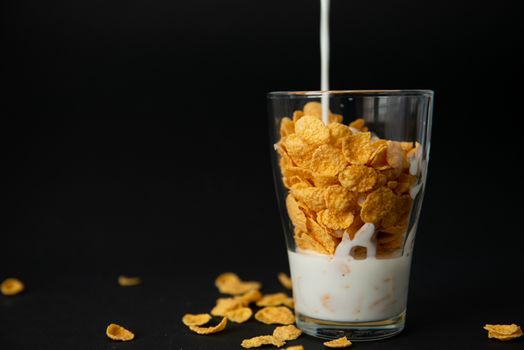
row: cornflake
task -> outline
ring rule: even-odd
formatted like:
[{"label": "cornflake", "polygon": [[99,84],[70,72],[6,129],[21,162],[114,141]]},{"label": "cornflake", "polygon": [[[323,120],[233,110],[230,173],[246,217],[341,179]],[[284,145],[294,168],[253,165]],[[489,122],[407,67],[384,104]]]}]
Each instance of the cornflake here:
[{"label": "cornflake", "polygon": [[215,326],[208,327],[190,326],[189,327],[193,332],[204,335],[207,334],[211,334],[216,333],[223,330],[226,327],[227,323],[227,319],[225,316],[220,322],[220,323]]},{"label": "cornflake", "polygon": [[2,282],[0,286],[0,290],[3,295],[9,296],[13,296],[22,292],[25,288],[25,287],[22,281],[16,278],[7,278]]},{"label": "cornflake", "polygon": [[302,140],[311,145],[317,146],[328,143],[330,138],[330,134],[329,130],[325,124],[319,118],[311,116],[306,115],[298,120],[295,125],[295,132]]},{"label": "cornflake", "polygon": [[302,333],[302,331],[293,325],[286,325],[288,326],[284,326],[276,327],[274,331],[273,332],[273,336],[277,338],[278,339],[285,341],[289,341],[297,339]]},{"label": "cornflake", "polygon": [[255,315],[255,319],[263,323],[268,324],[292,324],[295,322],[295,318],[293,314],[289,309],[285,307],[280,306],[278,307],[266,307],[258,311]]},{"label": "cornflake", "polygon": [[314,211],[318,211],[326,208],[326,204],[324,200],[324,189],[310,186],[302,184],[295,184],[291,189],[290,193],[300,202],[305,203],[307,207]]},{"label": "cornflake", "polygon": [[280,340],[275,337],[271,335],[262,335],[264,336],[259,336],[248,339],[244,339],[241,344],[242,347],[247,348],[252,348],[259,347],[265,345],[273,345],[277,347],[282,347],[285,343],[284,341]]},{"label": "cornflake", "polygon": [[380,224],[381,220],[385,217],[394,205],[396,200],[396,196],[390,189],[385,187],[382,187],[369,194],[366,198],[362,206],[361,213],[361,217],[363,221],[367,223]]},{"label": "cornflake", "polygon": [[514,324],[508,325],[501,325],[499,324],[495,325],[489,324],[484,325],[484,329],[488,331],[488,338],[492,338],[497,339],[503,341],[507,341],[521,337],[523,333],[519,325]]},{"label": "cornflake", "polygon": [[306,217],[304,213],[300,208],[298,203],[293,195],[289,194],[286,199],[286,204],[288,215],[295,228],[302,231],[307,231],[306,222]]},{"label": "cornflake", "polygon": [[291,290],[292,288],[292,282],[289,276],[286,274],[282,272],[278,274],[278,279],[281,284],[287,289]]},{"label": "cornflake", "polygon": [[287,117],[286,117],[281,120],[280,132],[280,136],[283,137],[294,133],[295,131],[294,121]]},{"label": "cornflake", "polygon": [[342,151],[345,158],[349,163],[362,165],[367,163],[371,156],[373,149],[371,146],[371,136],[370,132],[363,132],[351,136],[345,139],[342,146]]},{"label": "cornflake", "polygon": [[323,343],[326,347],[333,348],[343,348],[348,347],[353,344],[344,336],[344,337],[339,338],[329,341]]},{"label": "cornflake", "polygon": [[343,187],[339,185],[332,185],[324,190],[324,196],[325,206],[329,209],[340,212],[342,212],[356,206],[357,198],[355,194],[349,191]]},{"label": "cornflake", "polygon": [[304,347],[301,345],[292,345],[294,346],[290,346],[285,349],[286,350],[304,350]]},{"label": "cornflake", "polygon": [[232,273],[225,273],[218,276],[215,282],[216,287],[218,288],[220,292],[224,294],[228,294],[237,295],[245,293],[251,290],[257,290],[261,288],[261,283],[253,281],[245,282],[241,280],[236,274]]},{"label": "cornflake", "polygon": [[318,242],[312,237],[305,232],[295,230],[295,234],[294,236],[295,242],[298,247],[303,250],[308,250],[320,253],[321,254],[329,254],[329,252]]},{"label": "cornflake", "polygon": [[113,323],[109,324],[106,330],[106,334],[110,339],[120,341],[128,341],[133,340],[135,336],[132,332],[121,326]]},{"label": "cornflake", "polygon": [[247,321],[252,315],[252,311],[250,308],[246,307],[242,307],[226,312],[225,315],[228,319],[229,320],[236,323],[243,323]]},{"label": "cornflake", "polygon": [[366,192],[371,190],[377,185],[378,179],[378,173],[372,168],[362,165],[350,165],[343,170],[339,175],[338,178],[342,186],[351,191],[360,192]]},{"label": "cornflake", "polygon": [[331,229],[336,230],[342,230],[348,228],[352,223],[354,219],[354,214],[350,211],[340,213],[333,210],[328,209],[322,211],[318,213],[318,221],[323,225]]},{"label": "cornflake", "polygon": [[121,274],[118,278],[118,284],[121,286],[127,287],[128,286],[135,286],[141,284],[141,282],[142,282],[140,277],[129,277],[122,275]]},{"label": "cornflake", "polygon": [[311,160],[309,164],[309,168],[315,173],[323,175],[331,176],[335,176],[346,167],[347,163],[341,151],[337,148],[330,145],[321,145],[313,152]]},{"label": "cornflake", "polygon": [[277,306],[284,305],[293,308],[294,304],[293,299],[288,296],[284,293],[275,293],[273,294],[267,294],[262,297],[259,301],[257,301],[256,305],[261,307],[270,306]]},{"label": "cornflake", "polygon": [[303,115],[314,116],[318,118],[322,117],[322,107],[321,103],[317,102],[309,102],[304,105],[303,110]]},{"label": "cornflake", "polygon": [[216,316],[226,316],[226,313],[232,310],[234,310],[244,305],[243,301],[241,299],[233,298],[218,298],[217,301],[216,305],[211,311],[211,315]]},{"label": "cornflake", "polygon": [[203,314],[185,314],[182,319],[182,321],[186,326],[190,326],[194,325],[195,326],[199,326],[203,325],[207,323],[211,320],[212,316],[206,313],[205,313]]}]

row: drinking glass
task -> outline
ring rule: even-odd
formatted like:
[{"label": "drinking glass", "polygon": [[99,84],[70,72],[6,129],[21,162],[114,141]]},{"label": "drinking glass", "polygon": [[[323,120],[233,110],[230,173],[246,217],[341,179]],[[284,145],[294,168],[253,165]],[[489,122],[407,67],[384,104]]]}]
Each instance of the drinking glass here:
[{"label": "drinking glass", "polygon": [[390,337],[399,333],[404,328],[412,253],[428,168],[433,97],[433,92],[428,90],[375,90],[371,91],[334,91],[272,92],[268,94],[270,137],[273,148],[272,157],[276,191],[288,251],[297,326],[306,333],[320,338],[331,339],[346,336],[352,340],[372,340]]}]

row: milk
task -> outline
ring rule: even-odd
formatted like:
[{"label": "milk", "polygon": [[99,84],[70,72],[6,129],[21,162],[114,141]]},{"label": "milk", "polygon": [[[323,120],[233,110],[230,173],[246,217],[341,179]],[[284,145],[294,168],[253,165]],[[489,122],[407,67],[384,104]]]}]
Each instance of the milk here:
[{"label": "milk", "polygon": [[[321,91],[329,91],[329,52],[330,48],[329,41],[329,12],[330,0],[321,0],[320,36],[321,65]],[[322,121],[327,125],[329,121],[329,95],[326,93],[322,93],[321,99],[322,111]]]}]

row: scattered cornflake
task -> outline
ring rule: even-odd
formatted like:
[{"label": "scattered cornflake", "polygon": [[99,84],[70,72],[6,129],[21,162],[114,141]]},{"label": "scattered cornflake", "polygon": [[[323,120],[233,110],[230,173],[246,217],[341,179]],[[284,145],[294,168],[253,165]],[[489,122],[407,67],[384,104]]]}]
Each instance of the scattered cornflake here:
[{"label": "scattered cornflake", "polygon": [[523,333],[519,325],[514,324],[508,325],[502,325],[498,324],[494,325],[490,324],[486,324],[483,328],[488,331],[488,338],[497,339],[503,341],[507,341],[521,337]]},{"label": "scattered cornflake", "polygon": [[2,282],[0,286],[0,290],[3,295],[9,296],[13,296],[22,292],[25,288],[25,287],[22,281],[16,278],[7,278]]},{"label": "scattered cornflake", "polygon": [[282,272],[278,274],[278,279],[281,284],[287,289],[291,290],[292,288],[292,282],[289,276],[286,274]]},{"label": "scattered cornflake", "polygon": [[236,295],[243,294],[251,290],[257,290],[261,288],[261,284],[259,282],[251,281],[245,282],[240,279],[236,274],[230,272],[224,273],[218,276],[215,282],[216,286],[222,294],[229,294]]},{"label": "scattered cornflake", "polygon": [[205,327],[193,326],[189,326],[190,330],[199,334],[205,335],[206,334],[211,334],[216,333],[223,330],[226,327],[227,323],[227,318],[223,317],[219,324],[215,325],[217,326]]},{"label": "scattered cornflake", "polygon": [[292,345],[294,346],[290,346],[285,349],[286,350],[304,350],[304,347],[301,345]]},{"label": "scattered cornflake", "polygon": [[225,316],[227,312],[231,311],[243,306],[244,302],[240,299],[235,297],[236,298],[221,298],[217,299],[216,305],[213,308],[210,313],[214,316]]},{"label": "scattered cornflake", "polygon": [[240,301],[241,302],[243,306],[248,306],[250,303],[255,302],[261,299],[262,295],[260,291],[258,290],[251,290],[240,296],[236,296],[235,299]]},{"label": "scattered cornflake", "polygon": [[106,330],[106,334],[110,339],[120,341],[128,341],[133,340],[135,336],[132,332],[121,326],[117,324],[111,323],[109,325]]},{"label": "scattered cornflake", "polygon": [[242,347],[247,348],[254,348],[259,347],[265,345],[273,345],[277,347],[282,347],[285,343],[284,341],[280,340],[275,337],[271,335],[262,335],[264,336],[259,336],[248,339],[244,339],[241,344]]},{"label": "scattered cornflake", "polygon": [[212,319],[211,315],[210,315],[206,313],[202,314],[185,314],[182,319],[182,322],[187,326],[199,326],[203,325],[207,323]]},{"label": "scattered cornflake", "polygon": [[284,293],[275,293],[273,294],[267,294],[262,297],[259,301],[257,301],[256,305],[261,307],[270,306],[278,306],[283,305],[287,306],[291,308],[294,308],[294,304],[293,299],[288,296]]},{"label": "scattered cornflake", "polygon": [[283,325],[292,324],[295,322],[295,317],[291,311],[286,307],[281,306],[277,307],[266,307],[258,311],[255,315],[255,319],[263,323],[268,324],[285,324]]},{"label": "scattered cornflake", "polygon": [[237,323],[243,323],[247,321],[253,315],[252,310],[248,307],[242,307],[226,312],[225,315],[230,321]]},{"label": "scattered cornflake", "polygon": [[281,340],[285,341],[289,341],[297,339],[302,333],[302,331],[293,325],[286,325],[288,326],[284,326],[276,327],[274,331],[273,332],[273,336]]},{"label": "scattered cornflake", "polygon": [[329,341],[323,343],[326,347],[333,348],[343,348],[348,347],[353,344],[344,336],[344,337],[339,338]]},{"label": "scattered cornflake", "polygon": [[122,275],[121,274],[118,278],[118,284],[121,286],[127,287],[128,286],[135,286],[141,284],[141,282],[142,282],[140,277],[129,277]]}]

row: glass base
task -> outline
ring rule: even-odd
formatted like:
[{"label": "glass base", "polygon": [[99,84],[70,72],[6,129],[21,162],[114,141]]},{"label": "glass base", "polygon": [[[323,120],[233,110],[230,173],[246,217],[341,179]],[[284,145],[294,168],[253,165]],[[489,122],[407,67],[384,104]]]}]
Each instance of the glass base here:
[{"label": "glass base", "polygon": [[367,341],[383,339],[395,336],[404,329],[405,321],[405,311],[399,315],[382,321],[364,322],[342,322],[321,320],[313,318],[297,313],[296,316],[296,324],[304,333],[318,338],[330,340],[345,336],[352,341]]}]

